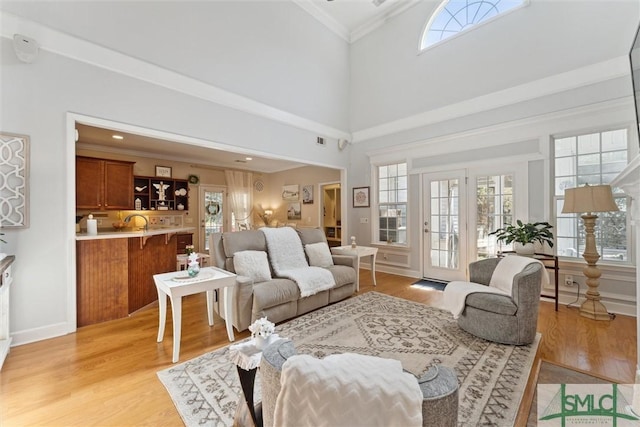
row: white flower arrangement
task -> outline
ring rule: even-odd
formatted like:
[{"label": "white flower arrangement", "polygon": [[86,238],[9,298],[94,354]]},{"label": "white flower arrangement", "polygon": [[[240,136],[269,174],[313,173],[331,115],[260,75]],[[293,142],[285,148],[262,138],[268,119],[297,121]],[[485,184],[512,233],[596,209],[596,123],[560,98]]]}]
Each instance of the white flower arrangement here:
[{"label": "white flower arrangement", "polygon": [[198,258],[198,254],[194,252],[193,252],[188,255],[189,264],[191,265],[198,264],[197,260]]},{"label": "white flower arrangement", "polygon": [[266,317],[257,320],[249,326],[249,330],[250,330],[252,334],[252,339],[258,336],[263,338],[267,338],[273,334],[275,330],[275,326],[273,322],[268,321]]}]

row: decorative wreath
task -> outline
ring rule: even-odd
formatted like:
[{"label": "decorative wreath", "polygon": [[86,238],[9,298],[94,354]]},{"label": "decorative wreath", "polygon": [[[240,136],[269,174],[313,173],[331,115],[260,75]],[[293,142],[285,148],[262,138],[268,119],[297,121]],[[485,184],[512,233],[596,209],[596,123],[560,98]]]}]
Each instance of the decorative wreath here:
[{"label": "decorative wreath", "polygon": [[198,184],[199,182],[199,177],[195,175],[189,175],[188,180],[189,183],[192,184]]}]

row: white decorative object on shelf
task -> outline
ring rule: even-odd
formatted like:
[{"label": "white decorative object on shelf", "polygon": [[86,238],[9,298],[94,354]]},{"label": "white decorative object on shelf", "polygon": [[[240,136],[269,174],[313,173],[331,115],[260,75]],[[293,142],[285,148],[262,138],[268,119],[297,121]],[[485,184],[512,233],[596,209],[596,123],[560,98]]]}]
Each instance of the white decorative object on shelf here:
[{"label": "white decorative object on shelf", "polygon": [[268,321],[266,317],[257,320],[249,326],[256,348],[261,350],[269,344],[270,338],[275,330],[275,326],[273,322]]},{"label": "white decorative object on shelf", "polygon": [[188,261],[189,259],[187,270],[189,277],[193,277],[197,276],[200,270],[199,268],[199,264],[197,260],[198,258],[198,254],[194,252],[190,252],[188,256]]},{"label": "white decorative object on shelf", "polygon": [[355,249],[357,247],[356,242],[356,238],[355,236],[351,236],[350,241],[351,239],[351,247]]}]

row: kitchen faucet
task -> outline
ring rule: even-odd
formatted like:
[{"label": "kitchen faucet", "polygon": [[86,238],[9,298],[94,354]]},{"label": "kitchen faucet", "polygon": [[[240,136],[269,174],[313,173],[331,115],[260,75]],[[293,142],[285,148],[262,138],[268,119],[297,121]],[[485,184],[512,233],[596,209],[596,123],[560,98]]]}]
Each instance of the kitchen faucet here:
[{"label": "kitchen faucet", "polygon": [[129,223],[132,217],[140,217],[144,219],[145,223],[144,230],[147,231],[148,229],[148,220],[145,216],[138,214],[131,214],[124,218],[123,222],[128,223]]}]

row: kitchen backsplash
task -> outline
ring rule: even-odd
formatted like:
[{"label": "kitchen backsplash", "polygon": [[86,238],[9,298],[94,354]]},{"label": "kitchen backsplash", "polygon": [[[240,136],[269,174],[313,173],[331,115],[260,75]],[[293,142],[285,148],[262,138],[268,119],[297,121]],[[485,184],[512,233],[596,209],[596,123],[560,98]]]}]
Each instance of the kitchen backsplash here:
[{"label": "kitchen backsplash", "polygon": [[[188,212],[180,213],[173,211],[169,213],[166,211],[131,211],[124,210],[120,211],[76,211],[76,217],[83,216],[78,223],[82,232],[85,232],[87,227],[86,221],[90,213],[98,222],[98,230],[109,230],[113,232],[114,228],[112,224],[122,220],[131,214],[140,214],[146,217],[149,222],[149,227],[172,226],[180,227],[187,225]],[[145,225],[144,220],[138,217],[133,217],[129,226],[136,227],[141,227]]]}]

